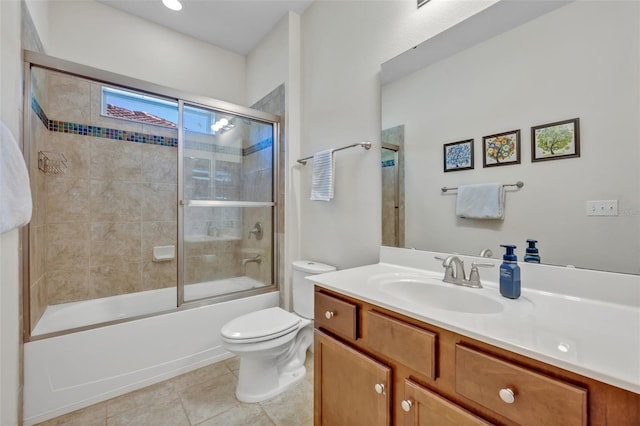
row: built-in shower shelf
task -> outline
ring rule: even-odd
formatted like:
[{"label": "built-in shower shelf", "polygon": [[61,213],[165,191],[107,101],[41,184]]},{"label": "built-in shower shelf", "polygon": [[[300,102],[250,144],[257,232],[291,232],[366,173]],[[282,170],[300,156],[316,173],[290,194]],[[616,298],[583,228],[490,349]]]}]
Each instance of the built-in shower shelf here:
[{"label": "built-in shower shelf", "polygon": [[39,151],[38,156],[38,169],[46,175],[58,175],[66,173],[67,169],[68,169],[67,160],[63,153],[59,152]]}]

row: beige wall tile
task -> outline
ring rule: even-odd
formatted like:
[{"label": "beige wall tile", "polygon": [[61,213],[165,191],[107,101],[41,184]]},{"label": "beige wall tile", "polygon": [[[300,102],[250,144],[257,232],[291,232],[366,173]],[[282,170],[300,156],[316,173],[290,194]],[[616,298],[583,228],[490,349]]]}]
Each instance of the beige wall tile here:
[{"label": "beige wall tile", "polygon": [[89,177],[90,155],[90,143],[93,138],[88,136],[77,135],[51,131],[47,133],[40,144],[40,150],[58,153],[62,153],[67,160],[67,170],[64,177]]},{"label": "beige wall tile", "polygon": [[92,179],[90,183],[90,219],[95,222],[110,221],[114,222],[121,221],[139,221],[141,217],[142,196],[143,192],[141,184],[121,181],[105,181]]},{"label": "beige wall tile", "polygon": [[174,245],[176,248],[176,257],[177,255],[177,225],[175,221],[169,221],[165,222],[142,222],[142,257],[143,261],[151,261],[153,257],[153,247],[160,246]]},{"label": "beige wall tile", "polygon": [[119,263],[108,265],[92,266],[90,269],[90,280],[93,297],[97,298],[136,292],[142,290],[142,282],[141,265],[139,262],[133,263],[127,263],[119,262]]},{"label": "beige wall tile", "polygon": [[88,265],[89,261],[89,225],[82,223],[68,223],[66,224],[50,224],[46,225],[46,266],[47,272],[61,269],[72,266],[76,267],[80,265]]},{"label": "beige wall tile", "polygon": [[148,261],[143,264],[143,268],[142,277],[144,290],[149,290],[173,287],[177,286],[177,262],[174,258],[174,260],[162,262],[158,262]]},{"label": "beige wall tile", "polygon": [[101,223],[92,223],[90,229],[90,262],[91,266],[112,264],[120,262],[139,262],[141,259],[141,246],[142,234],[140,222],[126,222],[114,223],[105,222]]},{"label": "beige wall tile", "polygon": [[142,144],[133,142],[113,140],[102,138],[91,138],[91,149],[90,172],[92,178],[111,179],[115,180],[140,181],[142,174]]},{"label": "beige wall tile", "polygon": [[76,222],[85,222],[89,220],[89,182],[86,178],[51,176],[46,176],[46,222],[49,224],[55,223]]},{"label": "beige wall tile", "polygon": [[142,220],[147,221],[174,221],[177,217],[177,185],[167,184],[150,184],[143,184]]},{"label": "beige wall tile", "polygon": [[47,292],[46,277],[43,276],[32,285],[31,285],[29,294],[30,300],[29,299],[30,307],[30,317],[31,331],[35,326],[43,314],[48,304],[47,297]]},{"label": "beige wall tile", "polygon": [[62,269],[48,271],[46,275],[47,295],[48,304],[55,304],[92,299],[93,293],[90,283],[90,278],[88,266],[80,266],[78,267],[70,266]]},{"label": "beige wall tile", "polygon": [[30,284],[33,284],[42,278],[46,270],[46,232],[44,226],[31,226],[29,229],[29,273]]},{"label": "beige wall tile", "polygon": [[143,128],[142,133],[155,135],[158,136],[162,136],[166,138],[178,138],[178,128],[172,128],[158,125],[148,124],[142,124]]},{"label": "beige wall tile", "polygon": [[49,104],[46,112],[49,118],[53,120],[65,121],[84,124],[89,122],[90,85],[88,81],[80,78],[55,72],[49,72]]},{"label": "beige wall tile", "polygon": [[146,144],[140,144],[142,153],[142,181],[150,183],[166,183],[177,184],[177,148]]}]

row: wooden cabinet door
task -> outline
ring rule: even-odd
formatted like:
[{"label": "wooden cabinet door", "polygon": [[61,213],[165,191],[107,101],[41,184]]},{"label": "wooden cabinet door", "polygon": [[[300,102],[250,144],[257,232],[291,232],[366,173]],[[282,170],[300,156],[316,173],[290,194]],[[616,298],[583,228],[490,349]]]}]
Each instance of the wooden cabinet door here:
[{"label": "wooden cabinet door", "polygon": [[405,380],[404,385],[404,399],[402,403],[402,409],[405,414],[405,426],[425,426],[429,425],[448,426],[465,426],[490,425],[492,424],[474,415],[463,408],[415,383],[410,380]]},{"label": "wooden cabinet door", "polygon": [[391,384],[391,368],[363,354],[316,330],[315,334],[314,373],[315,387],[314,422],[316,426],[385,426],[390,425]]}]

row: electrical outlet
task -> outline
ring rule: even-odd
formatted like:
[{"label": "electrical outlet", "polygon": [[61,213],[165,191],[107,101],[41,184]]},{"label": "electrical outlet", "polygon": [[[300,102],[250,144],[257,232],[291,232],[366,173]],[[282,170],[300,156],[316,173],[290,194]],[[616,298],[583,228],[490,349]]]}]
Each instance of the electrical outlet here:
[{"label": "electrical outlet", "polygon": [[618,216],[618,200],[592,200],[586,202],[586,212],[587,216]]}]

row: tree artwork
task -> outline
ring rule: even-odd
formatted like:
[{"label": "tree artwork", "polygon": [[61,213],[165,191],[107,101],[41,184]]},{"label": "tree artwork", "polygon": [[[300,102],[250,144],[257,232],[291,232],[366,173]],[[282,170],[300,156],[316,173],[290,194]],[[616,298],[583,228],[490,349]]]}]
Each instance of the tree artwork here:
[{"label": "tree artwork", "polygon": [[487,156],[492,159],[498,163],[508,159],[515,154],[516,146],[514,136],[499,136],[495,138],[487,143]]},{"label": "tree artwork", "polygon": [[484,167],[497,166],[520,163],[520,130],[513,130],[508,132],[483,137],[484,157]]},{"label": "tree artwork", "polygon": [[473,140],[468,140],[466,141],[458,142],[444,145],[444,172],[448,171],[468,169],[473,169]]},{"label": "tree artwork", "polygon": [[543,151],[543,155],[549,155],[551,156],[563,153],[570,149],[573,139],[573,125],[569,124],[564,124],[538,130],[536,133],[536,144],[539,149]]},{"label": "tree artwork", "polygon": [[532,161],[538,161],[551,160],[572,157],[580,157],[580,151],[579,118],[567,120],[532,127],[531,143],[532,147]]}]

